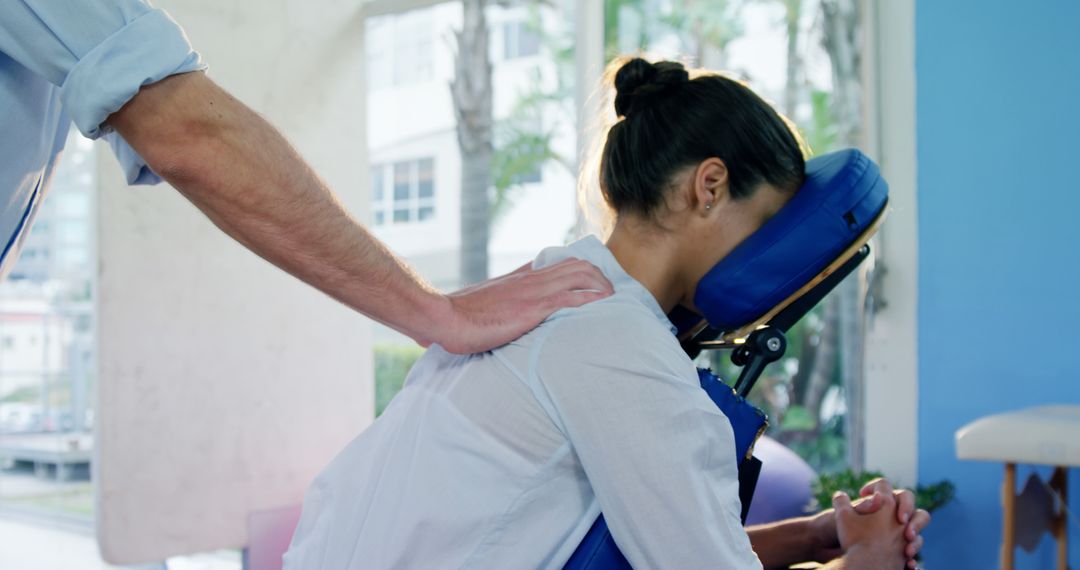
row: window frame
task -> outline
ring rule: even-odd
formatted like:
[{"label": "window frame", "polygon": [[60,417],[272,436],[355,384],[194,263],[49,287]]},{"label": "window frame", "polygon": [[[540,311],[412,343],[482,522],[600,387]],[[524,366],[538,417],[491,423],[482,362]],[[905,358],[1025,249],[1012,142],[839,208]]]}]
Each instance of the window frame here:
[{"label": "window frame", "polygon": [[[373,227],[413,226],[433,222],[438,217],[436,179],[436,156],[423,156],[372,164],[369,179],[372,186],[370,206]],[[424,180],[421,177],[422,167],[426,162],[429,166],[431,192],[429,196],[421,196],[421,187]],[[404,199],[398,196],[398,168],[405,168],[406,184]],[[404,212],[404,219],[398,219],[398,212]],[[382,188],[375,188],[380,183]]]}]

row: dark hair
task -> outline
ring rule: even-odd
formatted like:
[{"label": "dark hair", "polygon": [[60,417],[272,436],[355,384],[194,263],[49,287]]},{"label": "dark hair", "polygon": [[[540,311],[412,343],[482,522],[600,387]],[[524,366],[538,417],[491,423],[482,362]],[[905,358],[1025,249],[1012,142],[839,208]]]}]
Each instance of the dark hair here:
[{"label": "dark hair", "polygon": [[692,79],[682,64],[669,61],[653,63],[635,57],[620,66],[614,78],[616,115],[623,119],[611,126],[602,152],[600,186],[606,200],[618,213],[633,212],[649,217],[664,203],[664,193],[678,170],[713,157],[723,160],[728,170],[730,194],[736,199],[751,196],[763,181],[783,190],[796,191],[804,179],[805,163],[801,143],[786,121],[768,104],[744,84],[717,74],[702,74]]}]

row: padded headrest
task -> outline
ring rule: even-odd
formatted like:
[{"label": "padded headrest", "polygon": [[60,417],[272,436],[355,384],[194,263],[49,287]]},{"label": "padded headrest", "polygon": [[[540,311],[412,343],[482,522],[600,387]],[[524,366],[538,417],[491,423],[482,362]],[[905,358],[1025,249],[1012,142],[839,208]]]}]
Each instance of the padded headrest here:
[{"label": "padded headrest", "polygon": [[700,281],[695,294],[694,303],[712,327],[727,332],[751,323],[785,300],[820,273],[870,227],[886,205],[888,188],[876,164],[858,150],[848,149],[813,158],[806,163],[806,182],[783,208],[711,269]]}]

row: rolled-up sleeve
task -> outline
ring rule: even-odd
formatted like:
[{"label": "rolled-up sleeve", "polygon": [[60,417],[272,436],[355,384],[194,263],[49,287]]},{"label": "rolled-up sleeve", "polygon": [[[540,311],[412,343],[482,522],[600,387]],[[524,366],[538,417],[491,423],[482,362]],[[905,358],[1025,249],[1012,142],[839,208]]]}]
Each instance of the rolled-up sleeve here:
[{"label": "rolled-up sleeve", "polygon": [[739,520],[738,482],[732,427],[699,386],[696,373],[675,340],[644,344],[642,338],[670,336],[665,330],[650,336],[643,331],[660,326],[651,315],[634,316],[629,310],[621,315],[567,317],[549,336],[538,359],[538,378],[556,410],[557,420],[573,446],[618,546],[635,568],[708,568],[761,569],[760,563]]},{"label": "rolled-up sleeve", "polygon": [[[88,138],[98,138],[109,132],[103,122],[136,94],[142,86],[153,83],[171,75],[205,69],[205,65],[178,24],[167,13],[138,0],[0,0],[0,51],[61,88],[61,102],[79,130]],[[110,141],[131,183],[158,181],[135,151],[117,136],[111,134]]]}]

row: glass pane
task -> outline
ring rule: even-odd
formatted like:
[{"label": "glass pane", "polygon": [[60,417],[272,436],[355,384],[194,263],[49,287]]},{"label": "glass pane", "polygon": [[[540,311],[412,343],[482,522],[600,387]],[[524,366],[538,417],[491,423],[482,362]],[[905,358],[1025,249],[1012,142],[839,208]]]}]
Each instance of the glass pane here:
[{"label": "glass pane", "polygon": [[373,217],[373,221],[375,226],[383,225],[385,222],[385,211],[380,209],[375,211]]},{"label": "glass pane", "polygon": [[43,517],[92,522],[94,507],[89,465],[93,450],[92,424],[93,410],[95,308],[91,300],[94,283],[93,245],[95,172],[94,146],[72,129],[48,198],[39,211],[37,222],[9,279],[0,283],[0,510],[10,507]]},{"label": "glass pane", "polygon": [[392,86],[393,76],[392,50],[390,50],[390,39],[393,33],[392,22],[384,18],[370,18],[365,23],[367,83],[369,89],[382,89]]},{"label": "glass pane", "polygon": [[429,80],[432,68],[433,50],[432,34],[433,26],[431,10],[415,10],[401,14],[386,16],[392,20],[394,42],[392,50],[394,86],[404,86]]},{"label": "glass pane", "polygon": [[541,43],[541,39],[538,33],[527,23],[523,22],[518,24],[519,28],[517,39],[517,57],[527,57],[539,54]]},{"label": "glass pane", "polygon": [[[367,87],[366,134],[371,163],[394,165],[394,172],[387,171],[391,196],[387,225],[375,228],[376,234],[403,256],[429,281],[443,290],[455,290],[482,277],[505,273],[526,263],[545,247],[563,244],[575,226],[577,129],[574,95],[574,12],[578,6],[571,0],[540,3],[490,4],[483,14],[487,25],[486,54],[464,54],[455,47],[455,32],[462,29],[463,9],[461,2],[444,2],[422,9],[368,18],[392,27],[407,17],[428,24],[411,28],[411,34],[367,35],[364,49],[395,53],[395,66],[399,54],[415,54],[417,76],[404,83],[411,70],[401,70],[397,82],[388,88]],[[489,140],[496,155],[478,183],[463,186],[463,173],[486,166],[463,156],[457,140],[456,103],[449,87],[456,75],[455,58],[471,55],[488,64],[461,67],[479,76],[467,78],[492,84],[491,119],[495,132],[512,131],[518,135]],[[388,329],[375,331],[375,359],[378,402],[385,402],[394,392],[417,351],[406,349],[415,344]],[[493,212],[486,244],[462,233],[461,199],[475,198]],[[466,248],[487,251],[487,261],[467,270],[461,264],[461,251]],[[535,174],[555,154],[564,166],[544,168],[542,181]],[[411,180],[396,165],[408,162],[416,169]],[[505,184],[517,175],[536,183]],[[527,65],[507,59],[531,56]]]},{"label": "glass pane", "polygon": [[434,194],[434,184],[435,180],[434,165],[433,159],[420,159],[418,170],[418,194],[420,198],[431,198]]},{"label": "glass pane", "polygon": [[372,202],[376,204],[381,203],[384,199],[385,190],[384,185],[384,169],[383,165],[376,165],[371,168],[372,177],[371,188]]},{"label": "glass pane", "polygon": [[409,200],[410,195],[411,179],[411,175],[413,163],[409,162],[399,162],[394,165],[394,192],[393,197],[395,201]]},{"label": "glass pane", "polygon": [[61,196],[54,195],[50,198],[56,201],[57,214],[62,217],[79,218],[84,218],[89,215],[90,207],[90,197],[88,193],[72,193]]}]

